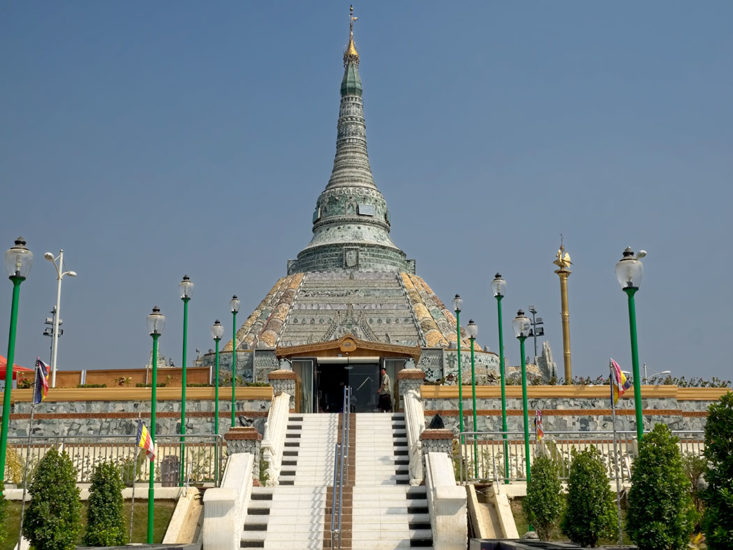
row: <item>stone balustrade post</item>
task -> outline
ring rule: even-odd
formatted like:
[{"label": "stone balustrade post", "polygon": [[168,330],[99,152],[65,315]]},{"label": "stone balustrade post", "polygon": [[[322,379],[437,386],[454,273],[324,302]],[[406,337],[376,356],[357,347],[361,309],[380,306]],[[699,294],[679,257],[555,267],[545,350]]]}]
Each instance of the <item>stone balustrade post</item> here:
[{"label": "stone balustrade post", "polygon": [[441,452],[446,454],[452,461],[453,455],[452,447],[454,435],[452,430],[448,429],[425,429],[420,436],[421,444],[422,442],[423,464],[425,468],[425,461],[427,453],[436,452]]},{"label": "stone balustrade post", "polygon": [[271,371],[268,375],[269,382],[273,388],[273,397],[275,397],[282,393],[286,393],[290,396],[289,405],[289,410],[295,410],[296,374],[290,369],[281,369]]},{"label": "stone balustrade post", "polygon": [[424,382],[425,374],[421,369],[415,368],[406,368],[398,372],[397,377],[399,389],[399,394],[404,400],[404,396],[411,390],[415,390],[418,396],[420,396],[420,389]]},{"label": "stone balustrade post", "polygon": [[253,455],[254,462],[253,471],[253,477],[259,478],[260,451],[262,436],[254,427],[233,427],[224,436],[227,446],[228,455],[239,453],[248,453]]}]

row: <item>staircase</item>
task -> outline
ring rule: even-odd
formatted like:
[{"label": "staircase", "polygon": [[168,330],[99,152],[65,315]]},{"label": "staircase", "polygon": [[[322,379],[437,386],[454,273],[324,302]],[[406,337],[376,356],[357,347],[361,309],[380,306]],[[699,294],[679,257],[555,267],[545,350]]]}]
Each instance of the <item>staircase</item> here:
[{"label": "staircase", "polygon": [[352,550],[390,550],[417,547],[432,548],[432,534],[425,487],[410,487],[409,482],[409,460],[404,415],[384,413],[360,413],[356,415],[355,484],[353,491],[352,536]]},{"label": "staircase", "polygon": [[[425,488],[409,486],[409,460],[404,415],[387,413],[352,413],[349,471],[344,494],[344,516],[342,526],[342,548],[357,550],[393,550],[418,547],[432,549],[433,542]],[[241,548],[266,548],[282,550],[322,550],[330,548],[330,508],[333,477],[333,449],[338,439],[340,414],[303,414],[290,416],[287,428],[284,453],[278,487],[253,487],[245,522]]]},{"label": "staircase", "polygon": [[305,414],[290,416],[287,428],[284,454],[278,487],[254,487],[245,519],[241,548],[265,548],[283,550],[321,550],[323,546],[323,529],[325,513],[327,487],[332,482],[333,470],[333,448],[337,440],[338,414]]}]

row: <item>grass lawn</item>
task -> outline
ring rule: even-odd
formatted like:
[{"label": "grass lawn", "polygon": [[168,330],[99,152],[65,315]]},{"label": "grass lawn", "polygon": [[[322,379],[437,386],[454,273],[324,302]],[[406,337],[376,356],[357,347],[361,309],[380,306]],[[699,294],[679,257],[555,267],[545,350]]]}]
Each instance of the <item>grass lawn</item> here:
[{"label": "grass lawn", "polygon": [[[176,504],[174,500],[160,500],[155,502],[153,543],[161,543],[168,525]],[[0,550],[12,550],[17,542],[19,532],[21,509],[21,502],[11,501],[8,504],[8,517],[6,525],[8,536],[5,542],[0,543]],[[133,533],[132,542],[147,542],[147,500],[136,500],[134,512]],[[131,505],[129,501],[124,502],[124,513],[126,525],[129,526]],[[87,502],[82,502],[82,526],[86,525]]]}]

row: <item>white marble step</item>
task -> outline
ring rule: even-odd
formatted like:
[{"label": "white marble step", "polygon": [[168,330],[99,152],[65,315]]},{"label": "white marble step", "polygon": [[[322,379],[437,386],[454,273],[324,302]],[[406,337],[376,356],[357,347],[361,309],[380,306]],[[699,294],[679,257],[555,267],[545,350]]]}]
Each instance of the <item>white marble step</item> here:
[{"label": "white marble step", "polygon": [[323,532],[326,491],[325,487],[278,486],[274,491],[267,532],[264,538],[264,548],[288,550],[321,550],[323,546]]}]

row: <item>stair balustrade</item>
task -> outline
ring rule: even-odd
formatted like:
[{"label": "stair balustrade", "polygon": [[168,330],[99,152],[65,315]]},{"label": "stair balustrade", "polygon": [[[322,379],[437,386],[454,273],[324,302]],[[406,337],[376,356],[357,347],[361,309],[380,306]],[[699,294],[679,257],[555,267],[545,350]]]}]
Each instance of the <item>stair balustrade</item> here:
[{"label": "stair balustrade", "polygon": [[273,398],[266,423],[264,436],[261,445],[264,459],[267,465],[266,469],[267,475],[266,486],[277,486],[282,464],[283,452],[286,435],[290,404],[290,395],[283,392]]},{"label": "stair balustrade", "polygon": [[418,392],[411,389],[403,395],[406,432],[408,442],[409,456],[409,463],[410,485],[416,486],[422,483],[424,475],[423,471],[422,444],[420,436],[425,429],[424,408]]},{"label": "stair balustrade", "polygon": [[211,549],[224,550],[236,550],[240,548],[241,539],[244,526],[242,521],[249,502],[252,489],[252,473],[254,465],[254,458],[252,454],[246,453],[237,453],[229,456],[225,472],[220,487],[208,489],[204,494],[203,547]]},{"label": "stair balustrade", "polygon": [[428,506],[433,534],[433,547],[442,550],[465,550],[467,541],[467,497],[465,487],[457,485],[452,462],[448,454],[441,452],[431,452],[426,455],[425,479],[428,501]]}]

